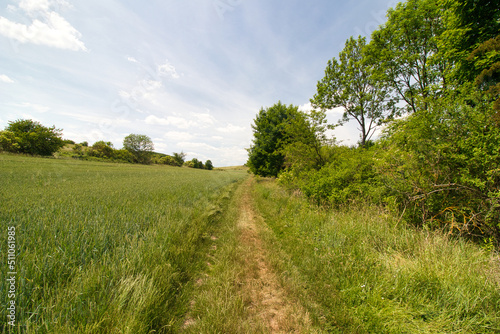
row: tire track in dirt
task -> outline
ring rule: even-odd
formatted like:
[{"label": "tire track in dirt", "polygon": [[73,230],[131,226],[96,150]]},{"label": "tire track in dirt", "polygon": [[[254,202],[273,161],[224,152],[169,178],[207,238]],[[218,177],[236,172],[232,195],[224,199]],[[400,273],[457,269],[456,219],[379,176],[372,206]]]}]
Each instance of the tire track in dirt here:
[{"label": "tire track in dirt", "polygon": [[245,266],[242,270],[240,279],[242,296],[248,307],[248,316],[251,322],[263,324],[270,333],[301,333],[308,332],[311,322],[307,313],[301,305],[291,302],[284,288],[280,285],[278,277],[267,260],[268,251],[265,247],[264,243],[260,236],[260,232],[265,228],[263,218],[256,213],[251,194],[254,179],[250,178],[241,186],[244,187],[239,204],[240,215],[238,221],[238,227],[240,231],[239,240],[244,251],[241,255]]}]

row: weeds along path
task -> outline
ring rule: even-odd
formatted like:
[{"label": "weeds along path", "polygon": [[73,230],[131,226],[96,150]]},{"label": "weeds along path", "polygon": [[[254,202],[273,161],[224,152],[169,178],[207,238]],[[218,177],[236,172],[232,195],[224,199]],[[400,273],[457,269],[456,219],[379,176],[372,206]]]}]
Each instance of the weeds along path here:
[{"label": "weeds along path", "polygon": [[257,322],[261,322],[271,333],[303,331],[310,321],[308,316],[304,309],[299,305],[290,301],[284,289],[280,284],[277,275],[271,267],[267,259],[267,250],[260,236],[261,230],[265,228],[265,221],[255,212],[251,193],[254,180],[250,178],[242,185],[243,189],[239,202],[239,209],[240,215],[238,220],[239,238],[244,252],[240,254],[244,259],[244,266],[241,273],[241,293],[244,300],[250,304],[248,308],[248,316]]}]

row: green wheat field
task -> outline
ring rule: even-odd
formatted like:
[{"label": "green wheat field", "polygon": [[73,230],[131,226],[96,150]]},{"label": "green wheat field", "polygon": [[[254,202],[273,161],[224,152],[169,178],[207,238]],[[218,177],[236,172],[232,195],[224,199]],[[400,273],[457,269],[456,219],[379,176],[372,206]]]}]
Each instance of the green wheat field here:
[{"label": "green wheat field", "polygon": [[[170,167],[87,162],[6,155],[0,155],[0,218],[1,224],[0,243],[3,255],[8,244],[8,227],[15,226],[16,255],[15,332],[42,333],[68,333],[72,332],[93,333],[143,333],[160,329],[165,332],[173,331],[181,325],[188,301],[186,295],[209,238],[224,204],[239,181],[248,176],[245,170],[209,171]],[[9,270],[5,255],[0,274],[2,332],[8,332],[7,320],[8,291],[9,285],[5,284]]]}]

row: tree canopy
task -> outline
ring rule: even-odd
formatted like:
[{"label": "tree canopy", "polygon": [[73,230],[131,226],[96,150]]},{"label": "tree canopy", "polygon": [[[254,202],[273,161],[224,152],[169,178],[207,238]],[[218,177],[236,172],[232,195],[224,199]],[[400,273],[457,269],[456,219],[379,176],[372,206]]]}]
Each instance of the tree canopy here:
[{"label": "tree canopy", "polygon": [[280,171],[284,168],[285,159],[282,150],[289,141],[290,137],[286,130],[287,125],[293,120],[301,116],[298,111],[298,107],[291,105],[287,106],[278,101],[278,103],[266,109],[262,108],[256,117],[252,126],[254,134],[253,143],[249,149],[249,158],[247,164],[251,172],[257,175],[264,176],[272,176],[276,177]]},{"label": "tree canopy", "polygon": [[353,118],[358,124],[361,134],[360,143],[363,147],[373,134],[377,126],[396,113],[395,102],[390,96],[391,91],[386,81],[380,80],[373,75],[375,63],[370,63],[366,56],[366,40],[363,36],[356,39],[352,37],[346,41],[345,47],[339,55],[339,60],[334,58],[328,62],[324,78],[317,85],[317,92],[311,100],[313,106],[324,111],[341,106],[344,110],[343,117],[338,123],[342,124]]},{"label": "tree canopy", "polygon": [[142,163],[150,163],[151,154],[154,149],[154,145],[150,137],[145,135],[135,134],[131,134],[124,138],[123,145],[124,149],[128,151],[133,154],[137,162]]}]

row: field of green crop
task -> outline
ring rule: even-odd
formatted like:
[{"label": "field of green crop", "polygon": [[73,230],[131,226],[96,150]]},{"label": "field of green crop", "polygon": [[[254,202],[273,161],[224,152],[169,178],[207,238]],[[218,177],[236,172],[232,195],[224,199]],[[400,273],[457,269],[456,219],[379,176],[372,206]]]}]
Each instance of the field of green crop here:
[{"label": "field of green crop", "polygon": [[[245,170],[229,170],[211,171],[159,166],[146,166],[0,155],[0,246],[3,256],[0,265],[1,333],[117,333],[176,332],[181,327],[190,299],[189,293],[193,278],[204,264],[202,260],[212,233],[217,227],[219,213],[223,210],[238,182],[248,176]],[[9,247],[15,249],[15,263],[9,268],[7,253]],[[14,315],[15,330],[7,323],[8,315]],[[12,287],[8,280],[12,275],[16,283]],[[7,308],[15,301],[15,311]]]}]

